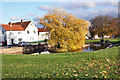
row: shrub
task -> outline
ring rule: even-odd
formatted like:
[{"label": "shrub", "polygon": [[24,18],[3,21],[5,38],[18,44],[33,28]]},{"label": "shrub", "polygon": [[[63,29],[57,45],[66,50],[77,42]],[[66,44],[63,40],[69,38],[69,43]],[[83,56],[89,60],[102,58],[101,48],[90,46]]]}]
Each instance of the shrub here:
[{"label": "shrub", "polygon": [[45,39],[44,40],[43,42],[47,42],[49,40]]}]

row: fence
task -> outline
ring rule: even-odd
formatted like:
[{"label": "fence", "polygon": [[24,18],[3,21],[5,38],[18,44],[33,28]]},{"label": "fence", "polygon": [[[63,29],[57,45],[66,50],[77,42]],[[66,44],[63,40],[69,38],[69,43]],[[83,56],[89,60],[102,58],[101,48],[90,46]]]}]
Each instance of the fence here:
[{"label": "fence", "polygon": [[35,53],[39,53],[39,54],[44,51],[48,51],[48,44],[46,42],[45,44],[33,45],[31,45],[23,47],[23,54],[30,54]]}]

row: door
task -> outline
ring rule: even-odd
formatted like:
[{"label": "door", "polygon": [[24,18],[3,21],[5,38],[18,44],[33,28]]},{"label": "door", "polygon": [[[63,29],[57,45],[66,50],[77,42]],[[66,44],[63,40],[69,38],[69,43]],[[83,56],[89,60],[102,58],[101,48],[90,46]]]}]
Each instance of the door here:
[{"label": "door", "polygon": [[15,40],[11,39],[11,43],[13,46],[14,42],[14,41]]}]

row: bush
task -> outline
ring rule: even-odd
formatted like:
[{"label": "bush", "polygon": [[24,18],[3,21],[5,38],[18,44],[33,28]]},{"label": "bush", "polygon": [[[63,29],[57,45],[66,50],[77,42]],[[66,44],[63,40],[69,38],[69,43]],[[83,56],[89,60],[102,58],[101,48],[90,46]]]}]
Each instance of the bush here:
[{"label": "bush", "polygon": [[92,37],[89,37],[89,39],[92,39]]},{"label": "bush", "polygon": [[100,43],[101,41],[103,44],[104,40],[105,39],[101,39]]},{"label": "bush", "polygon": [[109,40],[105,40],[105,42],[109,42]]},{"label": "bush", "polygon": [[49,40],[45,39],[44,40],[43,42],[47,42]]}]

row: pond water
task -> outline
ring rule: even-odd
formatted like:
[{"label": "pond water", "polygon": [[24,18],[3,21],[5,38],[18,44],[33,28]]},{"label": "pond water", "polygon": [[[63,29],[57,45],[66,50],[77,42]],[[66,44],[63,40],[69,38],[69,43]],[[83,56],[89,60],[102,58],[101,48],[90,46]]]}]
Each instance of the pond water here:
[{"label": "pond water", "polygon": [[106,47],[107,46],[102,46],[99,44],[93,44],[95,45],[90,45],[82,49],[77,50],[73,51],[70,52],[86,52],[99,50],[101,49],[105,49]]},{"label": "pond water", "polygon": [[[86,44],[87,46],[83,48],[78,50],[75,50],[75,51],[70,51],[70,52],[89,52],[89,51],[96,51],[96,50],[105,49],[108,45],[107,46],[104,45],[101,45],[101,44]],[[40,54],[50,54],[50,53],[56,53],[56,52],[52,52],[51,51],[49,52],[49,51],[43,51],[43,52],[41,52]],[[36,54],[39,54],[39,53],[36,53]],[[58,52],[57,52],[58,53]]]}]

